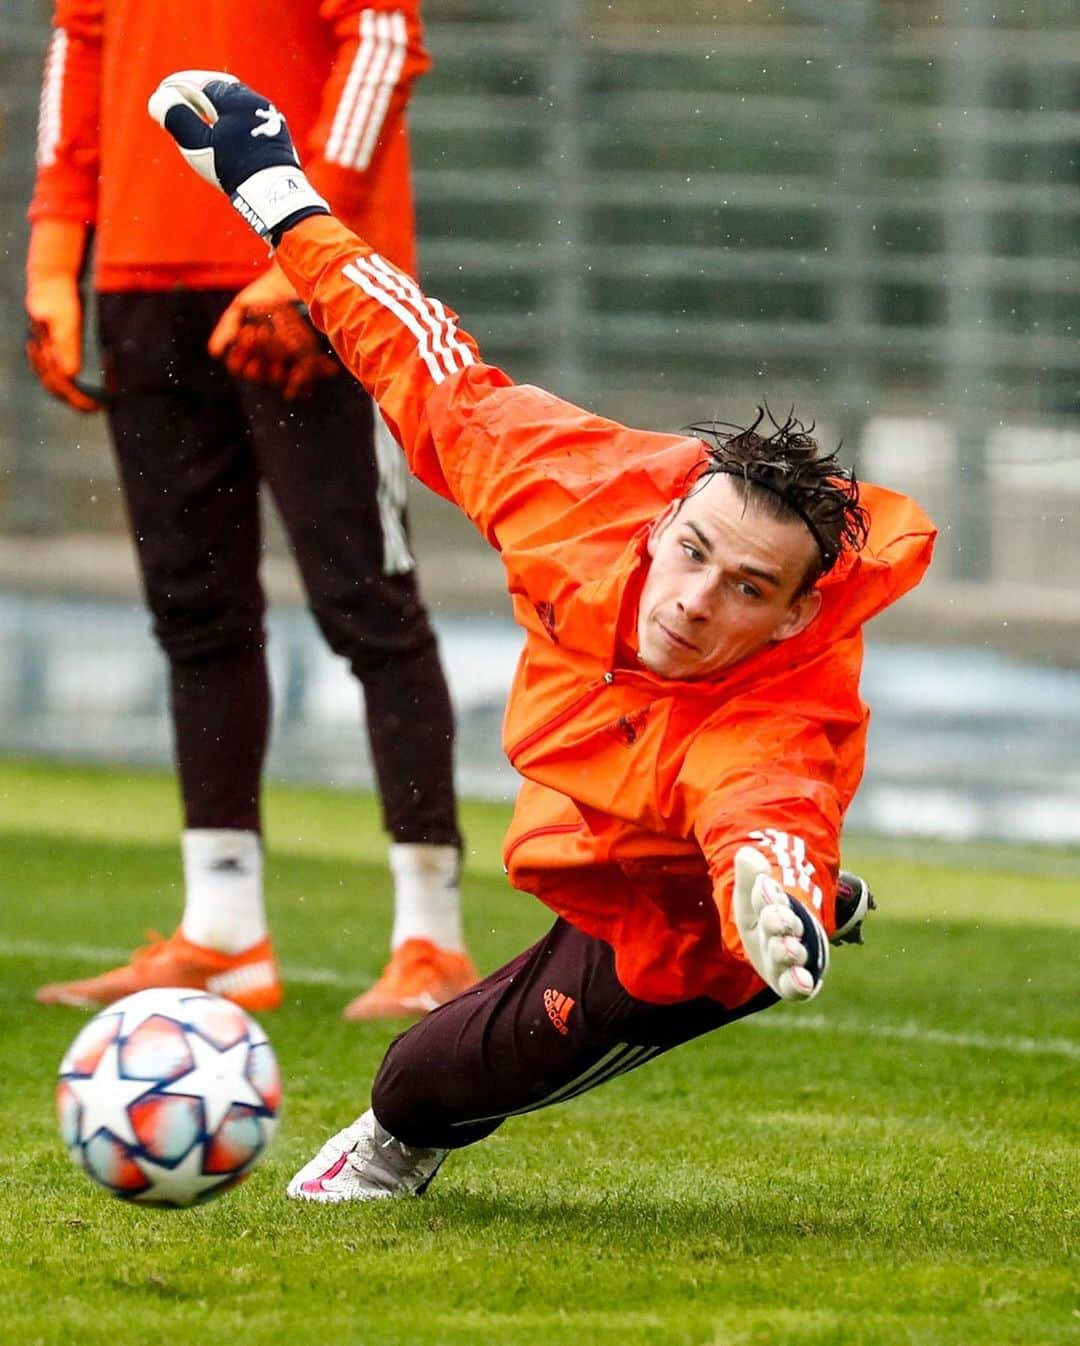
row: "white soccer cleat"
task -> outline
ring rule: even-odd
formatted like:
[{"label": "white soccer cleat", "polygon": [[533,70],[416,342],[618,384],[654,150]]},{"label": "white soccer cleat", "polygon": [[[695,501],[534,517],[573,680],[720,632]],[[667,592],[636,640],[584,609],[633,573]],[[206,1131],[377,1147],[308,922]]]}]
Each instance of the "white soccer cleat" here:
[{"label": "white soccer cleat", "polygon": [[287,1187],[287,1194],[296,1199],[325,1203],[377,1200],[403,1196],[420,1196],[426,1189],[449,1151],[442,1149],[409,1147],[398,1141],[383,1128],[370,1108],[352,1124],[333,1136],[307,1164],[297,1172]]}]

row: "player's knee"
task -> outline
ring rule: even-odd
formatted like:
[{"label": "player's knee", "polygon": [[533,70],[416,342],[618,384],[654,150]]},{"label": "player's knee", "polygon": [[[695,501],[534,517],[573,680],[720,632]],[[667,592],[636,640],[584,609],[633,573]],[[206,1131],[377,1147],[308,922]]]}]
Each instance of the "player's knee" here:
[{"label": "player's knee", "polygon": [[469,1104],[468,1067],[443,1046],[435,1050],[429,1020],[424,1020],[396,1039],[385,1056],[372,1086],[371,1106],[380,1123],[393,1135],[407,1145],[425,1148],[458,1149],[484,1138],[498,1127],[498,1120],[477,1123],[471,1119],[475,1108]]},{"label": "player's knee", "polygon": [[154,634],[161,648],[172,663],[188,664],[225,658],[243,653],[262,650],[265,646],[265,633],[261,609],[200,608],[182,609],[171,607],[154,609]]},{"label": "player's knee", "polygon": [[392,1043],[379,1068],[372,1086],[371,1106],[382,1125],[405,1144],[429,1146],[428,1132],[432,1122],[440,1111],[437,1098],[432,1096],[430,1072],[426,1072],[407,1031]]},{"label": "player's knee", "polygon": [[396,678],[423,676],[430,659],[438,659],[436,639],[428,614],[422,603],[393,594],[380,593],[380,579],[369,578],[360,602],[355,594],[333,596],[309,595],[309,607],[320,631],[331,651],[347,661],[354,675],[362,682],[379,676],[392,667]]}]

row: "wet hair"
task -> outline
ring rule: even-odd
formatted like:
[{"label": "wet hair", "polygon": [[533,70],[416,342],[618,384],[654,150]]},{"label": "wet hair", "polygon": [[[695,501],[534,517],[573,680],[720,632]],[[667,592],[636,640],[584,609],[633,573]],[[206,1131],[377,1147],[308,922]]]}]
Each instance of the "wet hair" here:
[{"label": "wet hair", "polygon": [[829,572],[844,550],[857,551],[865,544],[869,529],[869,515],[859,500],[859,486],[854,472],[841,464],[836,452],[823,455],[813,435],[814,425],[806,426],[791,412],[781,423],[766,405],[758,407],[756,419],[747,427],[712,420],[684,427],[683,433],[702,439],[707,456],[689,473],[683,499],[695,493],[708,478],[722,473],[743,481],[745,500],[775,519],[799,518],[817,542],[818,554],[803,580],[799,593],[807,592],[822,574]]}]

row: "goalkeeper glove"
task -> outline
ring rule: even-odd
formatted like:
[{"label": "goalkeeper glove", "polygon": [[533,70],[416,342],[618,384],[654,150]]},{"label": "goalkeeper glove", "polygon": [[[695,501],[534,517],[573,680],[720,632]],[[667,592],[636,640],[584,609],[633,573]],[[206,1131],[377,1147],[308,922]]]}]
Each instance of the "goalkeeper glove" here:
[{"label": "goalkeeper glove", "polygon": [[301,169],[285,120],[269,100],[223,72],[187,70],[166,77],[150,97],[147,111],[175,140],[185,161],[211,185],[221,188],[244,219],[261,236],[275,243],[285,230],[309,215],[330,213],[327,203],[314,191]]},{"label": "goalkeeper glove", "polygon": [[30,367],[46,391],[79,412],[92,413],[100,410],[102,404],[98,398],[79,386],[76,377],[82,365],[83,307],[79,283],[88,234],[87,226],[75,220],[44,217],[32,225],[26,268],[26,305],[28,332],[25,350]]},{"label": "goalkeeper glove", "polygon": [[306,312],[285,275],[276,263],[238,293],[223,313],[208,342],[209,354],[222,360],[233,377],[278,387],[288,402],[308,397],[321,380],[338,375],[342,369],[306,316]]},{"label": "goalkeeper glove", "polygon": [[734,864],[733,914],[747,957],[758,974],[782,1000],[805,1001],[812,999],[820,989],[829,963],[829,945],[823,927],[809,908],[786,892],[771,876],[769,863],[755,847],[743,846],[736,854]]},{"label": "goalkeeper glove", "polygon": [[835,903],[835,928],[829,942],[833,946],[864,943],[863,924],[869,913],[877,910],[877,903],[866,881],[856,874],[841,869],[839,873]]}]

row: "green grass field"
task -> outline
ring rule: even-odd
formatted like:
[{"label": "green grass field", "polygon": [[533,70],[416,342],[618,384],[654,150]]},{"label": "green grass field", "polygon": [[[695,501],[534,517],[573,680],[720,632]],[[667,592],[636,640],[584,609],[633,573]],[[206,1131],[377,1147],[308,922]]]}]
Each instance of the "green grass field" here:
[{"label": "green grass field", "polygon": [[[389,889],[373,801],[325,792],[277,788],[268,797],[268,890],[277,948],[290,982],[287,1007],[264,1019],[285,1073],[284,1125],[270,1157],[246,1185],[210,1206],[175,1213],[128,1207],[97,1190],[67,1160],[51,1110],[56,1064],[86,1016],[33,1004],[38,982],[98,969],[130,950],[145,928],[172,929],[179,909],[176,800],[170,777],[0,763],[0,1172],[0,1342],[124,1346],[181,1338],[201,1343],[406,1346],[894,1346],[1029,1346],[1080,1341],[1076,1262],[1068,1242],[1078,1207],[1080,859],[1075,853],[965,850],[853,841],[845,858],[871,878],[882,904],[866,948],[838,950],[826,993],[810,1007],[775,1009],[680,1050],[569,1105],[509,1122],[493,1139],[451,1158],[426,1199],[343,1209],[302,1207],[283,1198],[284,1182],[325,1137],[359,1113],[392,1027],[345,1025],[340,1007],[380,969],[389,929]],[[504,809],[466,806],[469,858],[467,927],[476,958],[488,970],[540,933],[548,919],[533,899],[508,891],[498,859]]]}]

